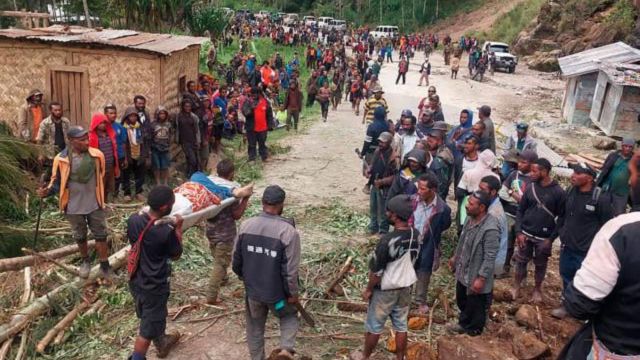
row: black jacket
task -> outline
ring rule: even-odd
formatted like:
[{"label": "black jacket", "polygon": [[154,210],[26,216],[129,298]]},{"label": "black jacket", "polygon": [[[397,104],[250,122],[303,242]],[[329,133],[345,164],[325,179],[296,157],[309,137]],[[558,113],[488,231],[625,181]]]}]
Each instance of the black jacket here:
[{"label": "black jacket", "polygon": [[[633,212],[618,216],[606,223],[594,238],[591,248],[569,287],[565,290],[563,304],[571,316],[581,320],[590,320],[596,337],[609,351],[621,355],[640,355],[640,275],[640,243],[637,238],[640,231],[640,213]],[[578,341],[573,341],[572,348],[586,345]]]},{"label": "black jacket", "polygon": [[576,252],[586,255],[596,234],[605,223],[614,217],[614,211],[609,194],[596,194],[595,187],[590,191],[585,193],[581,192],[576,188],[572,188],[567,192],[565,216],[559,220],[558,225],[560,239],[563,245]]},{"label": "black jacket", "polygon": [[607,178],[614,165],[618,159],[622,157],[622,156],[620,151],[616,151],[609,154],[606,159],[596,180],[596,185],[601,186]]},{"label": "black jacket", "polygon": [[[248,98],[244,103],[242,108],[242,112],[245,117],[245,129],[248,131],[254,131],[255,121],[255,117],[254,112],[258,102],[251,98]],[[266,112],[267,120],[267,126],[269,131],[273,130],[274,128],[273,110],[268,100],[265,99],[267,103],[267,108]]]},{"label": "black jacket", "polygon": [[[538,182],[530,184],[526,189],[519,206],[516,218],[515,228],[515,232],[518,233],[523,231],[533,236],[554,240],[558,234],[558,227],[556,222],[561,223],[565,213],[566,193],[554,179],[549,186],[544,187]],[[534,190],[541,203],[540,205],[534,195]],[[545,207],[552,213],[550,215],[545,209]]]}]

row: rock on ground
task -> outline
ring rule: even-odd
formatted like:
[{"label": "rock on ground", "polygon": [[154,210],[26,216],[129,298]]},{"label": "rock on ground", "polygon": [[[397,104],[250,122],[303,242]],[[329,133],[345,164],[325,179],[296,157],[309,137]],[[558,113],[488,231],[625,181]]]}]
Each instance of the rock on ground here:
[{"label": "rock on ground", "polygon": [[530,305],[521,305],[515,315],[516,321],[519,325],[524,326],[528,328],[533,329],[537,328],[537,320],[536,311],[534,307]]},{"label": "rock on ground", "polygon": [[538,340],[532,333],[521,332],[513,338],[512,346],[514,355],[521,360],[533,360],[538,359],[550,352],[550,349],[548,345]]},{"label": "rock on ground", "polygon": [[490,338],[482,337],[472,337],[465,335],[460,335],[451,337],[441,337],[437,339],[438,349],[438,360],[518,360],[509,350],[505,350],[505,344]]}]

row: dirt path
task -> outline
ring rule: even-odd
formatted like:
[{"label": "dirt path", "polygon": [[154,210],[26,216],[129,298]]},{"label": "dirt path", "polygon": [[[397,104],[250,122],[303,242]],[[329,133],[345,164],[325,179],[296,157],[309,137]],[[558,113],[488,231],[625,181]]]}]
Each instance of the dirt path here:
[{"label": "dirt path", "polygon": [[[342,199],[347,206],[365,211],[368,207],[368,197],[361,192],[364,181],[360,171],[361,162],[354,153],[354,148],[362,146],[365,129],[360,117],[354,115],[348,103],[343,103],[337,111],[331,111],[327,123],[316,121],[310,128],[299,134],[285,139],[280,144],[292,146],[288,153],[276,156],[265,165],[264,178],[258,184],[258,195],[267,184],[280,184],[288,193],[288,204],[297,207],[328,204],[334,198]],[[483,103],[494,107],[494,119],[497,129],[502,128],[499,124],[511,122],[513,114],[519,113],[526,104],[521,93],[540,87],[560,87],[561,83],[551,81],[535,72],[522,69],[515,74],[497,73],[486,82],[480,83],[468,80],[463,67],[457,80],[452,80],[440,54],[434,54],[431,58],[433,73],[430,84],[436,86],[443,103],[447,123],[456,124],[460,109],[469,108],[474,110]],[[221,319],[202,332],[209,322],[193,324],[185,323],[169,323],[170,328],[180,329],[187,337],[167,359],[218,360],[248,358],[248,353],[244,339],[244,315],[236,315]],[[385,64],[380,77],[390,109],[390,115],[395,121],[403,109],[408,108],[417,113],[417,104],[426,93],[427,87],[417,87],[419,76],[417,71],[423,58],[420,54],[411,64],[406,85],[394,85],[397,72],[396,64]],[[277,345],[274,329],[270,321],[267,332],[273,337],[267,340],[267,348],[271,349]],[[310,235],[301,229],[303,239]],[[231,286],[240,287],[239,283],[234,281]],[[156,354],[150,354],[152,360]]]}]

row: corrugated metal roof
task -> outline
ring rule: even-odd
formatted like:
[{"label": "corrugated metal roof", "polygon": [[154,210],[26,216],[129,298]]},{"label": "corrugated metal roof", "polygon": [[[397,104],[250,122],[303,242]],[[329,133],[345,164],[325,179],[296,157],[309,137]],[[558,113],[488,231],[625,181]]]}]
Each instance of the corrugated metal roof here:
[{"label": "corrugated metal roof", "polygon": [[617,85],[627,86],[640,87],[640,65],[635,65],[619,63],[607,63],[600,66],[600,70],[604,72],[613,83]]},{"label": "corrugated metal roof", "polygon": [[590,49],[585,51],[560,58],[558,60],[562,73],[562,75],[570,77],[581,75],[588,73],[599,71],[600,64],[604,62],[623,63],[630,63],[640,61],[640,50],[634,48],[623,42],[618,42],[596,48]]},{"label": "corrugated metal roof", "polygon": [[200,45],[209,39],[202,37],[197,37],[163,34],[147,33],[130,30],[100,29],[93,29],[77,26],[69,26],[55,25],[47,28],[25,29],[0,29],[0,38],[21,39],[19,40],[56,42],[68,44],[91,44],[144,51],[164,55],[187,48],[194,45]]}]

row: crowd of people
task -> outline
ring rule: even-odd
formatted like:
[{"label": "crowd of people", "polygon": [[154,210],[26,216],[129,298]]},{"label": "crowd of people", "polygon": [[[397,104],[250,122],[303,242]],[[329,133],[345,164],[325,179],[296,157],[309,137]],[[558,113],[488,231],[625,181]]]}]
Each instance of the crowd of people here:
[{"label": "crowd of people", "polygon": [[[367,128],[360,153],[370,206],[369,232],[378,237],[363,298],[368,304],[364,350],[351,355],[356,359],[369,359],[389,317],[396,334],[397,358],[403,360],[407,343],[407,324],[410,308],[426,315],[429,311],[428,293],[431,277],[443,261],[441,247],[446,230],[457,234],[457,246],[447,265],[455,275],[456,301],[460,312],[458,321],[446,327],[451,333],[475,336],[483,332],[492,300],[494,277],[509,277],[514,267],[512,297],[518,300],[529,262],[534,263],[534,288],[530,301],[539,304],[543,299],[542,287],[555,238],[561,239],[560,272],[563,282],[562,306],[552,312],[552,316],[591,319],[594,326],[582,331],[582,336],[594,335],[592,343],[574,342],[568,353],[638,354],[638,328],[628,323],[637,317],[638,282],[634,279],[639,248],[635,241],[637,196],[639,151],[634,154],[635,139],[623,139],[621,150],[609,155],[601,172],[581,163],[572,166],[571,186],[564,188],[551,176],[554,165],[537,153],[536,141],[528,134],[529,124],[519,121],[503,146],[497,146],[491,106],[460,110],[458,124],[450,128],[445,121],[441,99],[429,77],[432,68],[428,57],[441,41],[436,34],[403,35],[393,39],[375,39],[366,28],[330,33],[304,24],[288,27],[268,19],[258,22],[236,20],[229,31],[241,42],[240,51],[219,71],[219,80],[205,75],[186,83],[177,112],[160,105],[150,114],[144,95],[137,95],[121,114],[114,104],[105,104],[102,112],[93,115],[88,129],[72,125],[63,115],[63,104],[51,102],[45,110],[40,90],[30,92],[20,117],[20,136],[47,148],[43,162],[51,162],[52,180],[37,191],[43,197],[58,194],[60,211],[64,211],[82,255],[81,277],[89,276],[88,229],[94,235],[102,277],[112,277],[108,256],[105,205],[123,191],[124,200],[146,200],[150,211],[129,218],[127,234],[130,243],[141,248],[131,270],[130,286],[141,323],[131,359],[143,360],[152,341],[162,358],[179,339],[179,334],[165,334],[170,259],[178,260],[182,252],[181,216],[171,224],[155,222],[171,213],[180,192],[167,187],[173,148],[184,156],[183,170],[187,179],[209,189],[218,189],[201,176],[207,172],[210,152],[220,152],[223,137],[243,136],[247,142],[247,160],[268,159],[267,133],[279,127],[298,131],[301,110],[318,102],[323,120],[345,100]],[[264,330],[269,311],[280,319],[281,337],[279,355],[291,359],[298,327],[300,238],[292,220],[282,217],[286,192],[278,186],[267,186],[262,197],[263,213],[245,221],[236,231],[236,223],[246,210],[250,194],[236,195],[237,203],[207,222],[207,233],[215,266],[207,291],[209,304],[220,304],[219,289],[226,280],[229,265],[246,286],[247,341],[252,360],[265,358]],[[398,52],[396,85],[405,84],[410,61],[418,50],[427,55],[418,72],[429,93],[412,109],[404,109],[394,122],[379,79],[380,71],[394,62],[393,53]],[[450,65],[455,80],[463,51],[468,51],[470,76],[482,75],[491,55],[479,52],[477,40],[462,37],[456,47],[448,35],[443,40],[445,64]],[[269,37],[277,44],[306,46],[305,52],[286,60],[278,51],[259,65],[247,42],[255,36]],[[235,170],[232,162],[224,159],[215,166],[219,182],[232,182]],[[155,186],[143,197],[148,170],[152,168]],[[299,82],[303,65],[312,73],[305,85]],[[211,70],[219,66],[214,49],[208,56]],[[633,213],[625,215],[629,203]],[[505,159],[499,168],[498,155]]]}]

